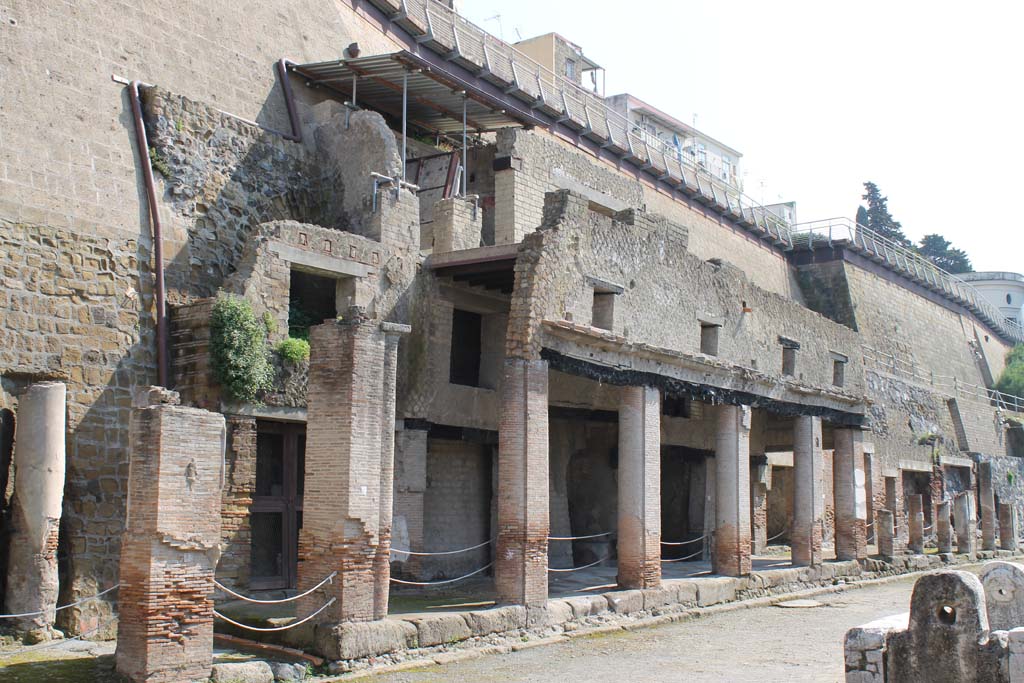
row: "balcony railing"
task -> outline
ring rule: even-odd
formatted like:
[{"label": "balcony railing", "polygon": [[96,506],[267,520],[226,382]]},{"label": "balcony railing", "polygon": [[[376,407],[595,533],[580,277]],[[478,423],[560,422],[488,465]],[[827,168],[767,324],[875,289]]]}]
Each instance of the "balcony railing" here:
[{"label": "balcony railing", "polygon": [[794,225],[792,231],[794,248],[814,248],[820,245],[842,244],[874,261],[903,274],[919,284],[967,308],[1007,339],[1015,343],[1024,343],[1024,328],[1017,322],[1004,316],[1002,312],[969,283],[942,269],[919,254],[848,219],[836,218]]},{"label": "balcony railing", "polygon": [[622,114],[606,105],[603,98],[541,65],[520,51],[467,20],[452,9],[436,0],[370,0],[432,51],[475,72],[518,98],[606,148],[613,150],[642,169],[684,191],[698,201],[713,206],[754,232],[785,249],[793,248],[790,227],[784,220],[745,195],[736,187],[679,155],[675,147],[664,142],[647,140]]}]

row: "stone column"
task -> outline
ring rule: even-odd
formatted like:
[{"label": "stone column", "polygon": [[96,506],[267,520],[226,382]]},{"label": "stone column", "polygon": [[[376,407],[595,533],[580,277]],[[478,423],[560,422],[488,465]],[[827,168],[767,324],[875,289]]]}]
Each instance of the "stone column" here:
[{"label": "stone column", "polygon": [[862,439],[862,431],[853,429],[835,429],[835,446],[833,464],[833,482],[835,521],[835,537],[836,559],[841,560],[859,560],[867,557],[866,544],[867,504]]},{"label": "stone column", "polygon": [[546,605],[548,588],[547,564],[549,527],[548,438],[548,365],[546,361],[509,358],[505,362],[499,435],[498,514],[497,555],[495,565],[495,582],[499,602],[527,605]]},{"label": "stone column", "polygon": [[1018,534],[1018,519],[1016,509],[1012,503],[999,503],[1000,549],[1017,552],[1019,543]]},{"label": "stone column", "polygon": [[821,421],[818,417],[798,416],[794,423],[793,519],[790,537],[792,564],[818,566],[822,561],[822,519],[824,510],[823,465]]},{"label": "stone column", "polygon": [[924,547],[923,543],[924,529],[923,496],[920,494],[907,495],[909,524],[909,532],[908,549],[911,553],[918,554],[923,553]]},{"label": "stone column", "polygon": [[764,454],[751,456],[751,469],[750,473],[751,489],[751,516],[752,538],[752,553],[756,555],[764,552],[767,546],[767,498],[770,467]]},{"label": "stone column", "polygon": [[894,515],[891,510],[881,509],[876,512],[876,518],[875,525],[878,548],[878,552],[882,557],[889,558],[894,557],[895,553],[894,541],[895,537]]},{"label": "stone column", "polygon": [[126,525],[121,544],[119,606],[116,670],[136,683],[166,683],[208,679],[212,665],[214,572],[220,554],[221,496],[224,479],[225,422],[223,415],[178,405],[178,394],[157,388],[137,392],[130,420],[130,448]]},{"label": "stone column", "polygon": [[303,525],[299,535],[298,589],[305,592],[334,572],[339,575],[322,589],[298,601],[296,614],[311,614],[333,598],[335,602],[317,617],[318,624],[373,620],[376,614],[375,603],[376,586],[375,561],[381,539],[380,519],[382,432],[384,396],[385,335],[378,322],[367,319],[359,308],[352,307],[343,320],[331,321],[311,328],[311,348],[307,400],[307,436]]},{"label": "stone column", "polygon": [[894,542],[896,550],[901,550],[904,546],[906,534],[905,514],[904,514],[901,478],[898,470],[896,476],[884,476],[886,509],[890,510],[894,516]]},{"label": "stone column", "polygon": [[622,389],[619,413],[618,489],[618,583],[621,588],[658,588],[661,580],[660,419],[660,392],[657,388],[627,386]]},{"label": "stone column", "polygon": [[717,487],[716,476],[716,461],[715,457],[707,456],[704,462],[705,467],[704,490],[704,505],[703,532],[705,537],[704,542],[704,550],[700,558],[705,561],[711,561],[715,526],[717,521],[716,510],[716,491]]},{"label": "stone column", "polygon": [[751,570],[750,539],[749,437],[751,422],[751,407],[723,405],[718,408],[716,448],[716,527],[713,542],[712,564],[714,573],[729,576],[740,576],[749,574]]},{"label": "stone column", "polygon": [[954,501],[954,523],[957,539],[957,552],[963,554],[974,555],[977,549],[976,530],[977,525],[974,495],[972,491],[964,491],[957,495]]},{"label": "stone column", "polygon": [[57,546],[65,479],[66,401],[66,386],[58,382],[45,382],[30,386],[19,401],[13,459],[15,475],[11,514],[12,532],[9,541],[9,559],[5,601],[6,611],[13,614],[36,612],[45,612],[41,615],[8,620],[7,624],[23,634],[28,642],[38,642],[52,637],[58,594]]},{"label": "stone column", "polygon": [[950,518],[951,512],[951,503],[948,501],[943,501],[937,506],[936,519],[934,523],[936,531],[938,553],[943,554],[947,554],[952,553],[952,530]]},{"label": "stone column", "polygon": [[400,337],[410,331],[410,326],[385,322],[380,325],[385,337],[381,418],[381,445],[379,499],[379,542],[374,560],[374,619],[382,619],[387,616],[390,587],[390,556],[394,502],[395,413],[396,399],[397,354]]},{"label": "stone column", "polygon": [[977,474],[979,498],[981,510],[982,544],[982,551],[993,551],[997,549],[996,532],[996,513],[994,494],[992,462],[978,462]]}]

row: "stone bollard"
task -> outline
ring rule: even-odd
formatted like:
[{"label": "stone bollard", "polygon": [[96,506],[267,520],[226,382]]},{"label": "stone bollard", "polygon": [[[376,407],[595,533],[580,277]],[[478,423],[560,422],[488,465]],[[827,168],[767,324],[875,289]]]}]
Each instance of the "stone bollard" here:
[{"label": "stone bollard", "polygon": [[990,630],[1009,630],[1024,626],[1024,564],[999,561],[985,562],[980,577],[984,590]]},{"label": "stone bollard", "polygon": [[115,659],[117,672],[136,683],[169,683],[208,679],[212,667],[214,571],[220,555],[220,509],[224,472],[225,423],[223,415],[178,405],[178,394],[153,387],[136,393],[130,421],[130,450],[126,526],[121,547],[118,639]]},{"label": "stone bollard", "polygon": [[917,554],[923,553],[924,547],[924,528],[923,497],[919,494],[914,494],[907,497],[908,506],[909,528],[908,550],[912,553]]},{"label": "stone bollard", "polygon": [[936,518],[934,523],[936,530],[938,553],[943,554],[952,554],[952,529],[950,516],[951,514],[951,503],[948,501],[944,501],[937,506]]},{"label": "stone bollard", "polygon": [[980,505],[981,509],[982,551],[995,551],[997,547],[996,520],[996,513],[994,495],[992,463],[988,462],[978,462],[977,476]]},{"label": "stone bollard", "polygon": [[8,621],[15,630],[24,634],[27,642],[38,642],[52,637],[58,594],[57,546],[65,480],[66,400],[66,386],[59,382],[45,382],[30,386],[19,401],[14,456],[14,495],[12,501],[12,532],[9,543],[8,580],[4,605],[9,613],[43,613]]},{"label": "stone bollard", "polygon": [[895,537],[894,514],[891,510],[881,509],[876,512],[875,529],[878,547],[878,554],[886,558],[890,558],[894,557],[894,543]]},{"label": "stone bollard", "polygon": [[[999,510],[1000,549],[1016,552],[1019,546],[1018,533],[1018,518],[1016,509],[1012,503],[1000,503]],[[1023,622],[1020,626],[1024,626]]]},{"label": "stone bollard", "polygon": [[963,554],[974,555],[977,550],[976,528],[977,524],[973,491],[964,491],[957,495],[954,501],[954,523],[957,539],[958,553]]}]

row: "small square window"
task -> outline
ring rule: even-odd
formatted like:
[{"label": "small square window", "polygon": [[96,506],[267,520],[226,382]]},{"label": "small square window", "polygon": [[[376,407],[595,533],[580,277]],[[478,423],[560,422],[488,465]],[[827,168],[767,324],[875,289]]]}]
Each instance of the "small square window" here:
[{"label": "small square window", "polygon": [[706,355],[717,356],[719,352],[719,335],[720,325],[702,322],[700,332],[700,352]]},{"label": "small square window", "polygon": [[837,387],[843,387],[845,383],[845,377],[846,361],[835,359],[837,360],[833,360],[833,385]]},{"label": "small square window", "polygon": [[567,58],[565,62],[565,74],[567,78],[572,79],[576,79],[576,61]]},{"label": "small square window", "polygon": [[782,372],[783,376],[795,376],[796,372],[797,352],[798,349],[791,347],[783,347]]},{"label": "small square window", "polygon": [[614,310],[615,294],[610,292],[595,291],[593,292],[592,319],[591,325],[596,328],[612,331],[614,326]]}]

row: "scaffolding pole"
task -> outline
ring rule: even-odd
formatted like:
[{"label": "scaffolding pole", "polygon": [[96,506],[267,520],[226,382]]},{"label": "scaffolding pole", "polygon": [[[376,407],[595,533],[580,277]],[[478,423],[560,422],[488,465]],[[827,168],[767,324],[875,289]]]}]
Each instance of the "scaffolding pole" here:
[{"label": "scaffolding pole", "polygon": [[403,72],[402,105],[402,178],[403,182],[407,181],[407,117],[408,95],[408,72],[407,70]]},{"label": "scaffolding pole", "polygon": [[463,168],[462,179],[462,197],[465,198],[468,194],[468,162],[467,139],[467,102],[468,98],[465,92],[463,94],[463,106],[462,137],[462,164]]}]

